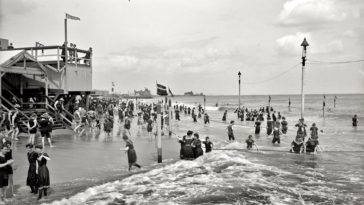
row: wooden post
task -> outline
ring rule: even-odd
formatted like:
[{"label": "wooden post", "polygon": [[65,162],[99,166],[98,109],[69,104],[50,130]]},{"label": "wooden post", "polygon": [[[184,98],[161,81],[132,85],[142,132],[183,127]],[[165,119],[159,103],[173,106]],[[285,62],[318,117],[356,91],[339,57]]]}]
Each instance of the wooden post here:
[{"label": "wooden post", "polygon": [[57,48],[57,69],[59,72],[60,68],[60,54],[59,50],[60,50],[58,46]]},{"label": "wooden post", "polygon": [[23,85],[22,78],[20,78],[20,99],[21,107],[23,107],[23,101],[24,103],[23,94]]},{"label": "wooden post", "polygon": [[88,94],[85,95],[86,99],[86,110],[88,111],[89,110],[90,100],[90,95]]},{"label": "wooden post", "polygon": [[0,105],[2,105],[2,98],[1,100],[2,94],[2,78],[5,73],[4,72],[0,72]]},{"label": "wooden post", "polygon": [[49,77],[45,76],[45,94],[46,98],[45,96],[46,109],[48,106],[48,78]]},{"label": "wooden post", "polygon": [[168,106],[168,111],[169,125],[169,136],[173,135],[172,134],[172,106],[171,99],[169,99]]},{"label": "wooden post", "polygon": [[161,134],[162,130],[161,129],[161,112],[162,110],[160,102],[157,106],[157,161],[158,163],[162,163],[162,151]]}]

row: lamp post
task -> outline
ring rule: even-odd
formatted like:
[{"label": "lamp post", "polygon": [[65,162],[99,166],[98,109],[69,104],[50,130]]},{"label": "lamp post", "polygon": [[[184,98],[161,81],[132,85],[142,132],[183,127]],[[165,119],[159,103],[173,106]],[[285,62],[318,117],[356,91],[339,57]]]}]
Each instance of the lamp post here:
[{"label": "lamp post", "polygon": [[240,71],[238,72],[239,82],[238,80],[239,86],[239,111],[241,107],[241,101],[240,97],[241,87],[240,88],[241,84],[241,72]]},{"label": "lamp post", "polygon": [[301,119],[305,118],[304,117],[304,72],[305,68],[306,56],[307,46],[309,46],[308,41],[307,43],[306,38],[304,38],[303,42],[301,44],[302,48],[303,46],[302,57],[302,72],[301,89]]}]

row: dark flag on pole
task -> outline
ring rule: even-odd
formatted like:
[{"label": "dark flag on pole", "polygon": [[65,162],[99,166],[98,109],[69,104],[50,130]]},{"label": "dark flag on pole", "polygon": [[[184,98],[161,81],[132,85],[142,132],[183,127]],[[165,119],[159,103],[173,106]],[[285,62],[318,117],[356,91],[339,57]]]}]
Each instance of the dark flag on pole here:
[{"label": "dark flag on pole", "polygon": [[66,13],[66,19],[76,20],[80,20],[80,18],[79,17],[73,16],[71,15]]},{"label": "dark flag on pole", "polygon": [[171,91],[169,87],[168,90],[168,91],[172,98],[173,97],[174,97],[173,93]]},{"label": "dark flag on pole", "polygon": [[157,95],[163,96],[167,96],[168,95],[167,91],[167,87],[163,85],[157,83]]}]

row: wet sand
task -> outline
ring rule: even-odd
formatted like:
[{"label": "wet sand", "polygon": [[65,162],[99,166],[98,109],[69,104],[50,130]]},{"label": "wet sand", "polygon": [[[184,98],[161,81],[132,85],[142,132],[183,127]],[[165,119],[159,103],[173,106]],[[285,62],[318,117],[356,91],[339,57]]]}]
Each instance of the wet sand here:
[{"label": "wet sand", "polygon": [[[135,173],[143,172],[150,169],[150,166],[158,166],[157,161],[157,154],[155,144],[155,140],[149,138],[145,128],[139,130],[134,119],[132,125],[131,133],[138,158],[138,163],[143,167],[140,170],[134,167],[131,173],[128,169],[127,154],[119,148],[124,148],[125,144],[119,133],[123,131],[122,126],[114,125],[113,137],[107,137],[104,132],[93,134],[89,133],[82,136],[77,136],[72,130],[57,130],[53,131],[52,143],[55,147],[51,149],[46,141],[45,153],[48,153],[51,159],[47,164],[50,174],[51,187],[49,191],[49,196],[40,202],[49,202],[68,197],[85,190],[89,187],[117,180],[122,179]],[[26,134],[22,134],[19,141],[14,142],[13,157],[15,161],[14,168],[14,182],[16,195],[13,199],[11,204],[35,204],[37,196],[30,194],[30,189],[25,185],[27,176],[28,164],[25,145],[27,144],[28,138]],[[175,136],[162,136],[163,156],[163,164],[170,162],[174,159],[178,159],[179,147]],[[36,141],[41,142],[39,136]]]}]

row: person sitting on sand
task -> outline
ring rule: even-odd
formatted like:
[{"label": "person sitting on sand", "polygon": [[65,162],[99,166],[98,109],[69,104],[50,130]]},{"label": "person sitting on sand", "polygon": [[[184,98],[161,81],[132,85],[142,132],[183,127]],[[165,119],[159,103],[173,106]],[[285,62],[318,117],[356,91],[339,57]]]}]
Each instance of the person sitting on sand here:
[{"label": "person sitting on sand", "polygon": [[253,148],[253,144],[256,148],[258,152],[259,151],[258,147],[255,143],[255,142],[252,137],[252,135],[249,135],[247,140],[246,141],[248,151],[249,150]]}]

